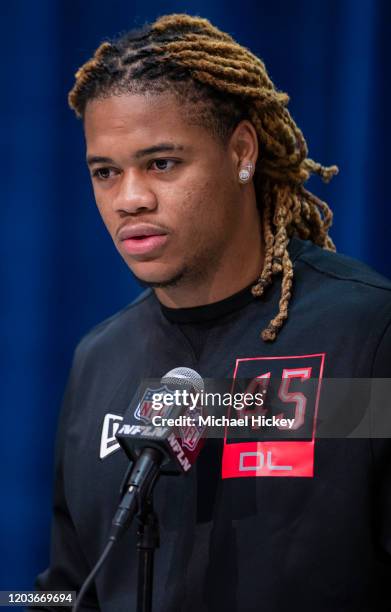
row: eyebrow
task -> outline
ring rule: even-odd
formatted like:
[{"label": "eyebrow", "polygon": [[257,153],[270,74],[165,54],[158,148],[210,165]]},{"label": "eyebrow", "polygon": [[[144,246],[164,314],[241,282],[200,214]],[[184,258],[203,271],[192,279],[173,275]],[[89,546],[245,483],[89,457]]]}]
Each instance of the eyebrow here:
[{"label": "eyebrow", "polygon": [[[153,146],[139,150],[133,155],[133,159],[139,159],[145,156],[150,155],[156,153],[168,151],[172,152],[175,151],[183,151],[185,147],[181,145],[177,145],[170,143],[164,143],[164,142]],[[87,164],[90,165],[97,163],[114,163],[114,160],[108,157],[89,155],[87,158]]]}]

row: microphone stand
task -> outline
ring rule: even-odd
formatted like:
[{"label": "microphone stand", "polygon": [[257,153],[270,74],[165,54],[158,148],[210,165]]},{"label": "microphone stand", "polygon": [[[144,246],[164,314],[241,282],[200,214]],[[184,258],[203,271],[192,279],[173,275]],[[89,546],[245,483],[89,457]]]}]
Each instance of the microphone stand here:
[{"label": "microphone stand", "polygon": [[159,547],[160,542],[158,517],[153,508],[152,493],[145,501],[141,512],[139,516],[139,526],[137,534],[138,538],[137,546],[138,554],[138,576],[137,599],[137,612],[152,612],[152,606],[153,584],[154,556],[155,549]]},{"label": "microphone stand", "polygon": [[159,546],[159,535],[157,517],[153,510],[152,499],[152,491],[160,470],[160,466],[164,457],[161,451],[156,448],[145,447],[138,458],[129,465],[121,486],[121,500],[112,522],[109,538],[105,548],[98,561],[84,582],[71,612],[78,612],[85,594],[106,560],[116,541],[120,538],[135,516],[139,518],[141,525],[138,534],[139,568],[137,606],[137,612],[151,612],[152,598],[153,562],[155,548]]},{"label": "microphone stand", "polygon": [[130,463],[121,485],[120,489],[122,501],[113,520],[114,533],[122,531],[134,516],[138,519],[137,540],[138,562],[137,593],[137,612],[152,612],[154,555],[155,549],[159,547],[160,543],[158,518],[153,506],[153,490],[160,472],[160,465],[163,457],[157,449],[146,447],[138,461]]}]

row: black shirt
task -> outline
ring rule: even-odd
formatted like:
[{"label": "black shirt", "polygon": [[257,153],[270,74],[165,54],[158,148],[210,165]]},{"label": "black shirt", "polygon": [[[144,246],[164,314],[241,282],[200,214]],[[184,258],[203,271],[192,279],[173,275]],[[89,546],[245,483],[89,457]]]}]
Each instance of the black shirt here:
[{"label": "black shirt", "polygon": [[[264,343],[259,336],[278,309],[280,282],[277,278],[260,299],[253,299],[247,290],[216,305],[173,311],[163,308],[150,290],[129,306],[92,330],[78,346],[66,392],[58,428],[53,530],[50,567],[37,579],[37,589],[79,589],[103,550],[118,501],[119,488],[128,463],[114,436],[141,378],[159,378],[173,367],[184,366],[195,369],[203,377],[284,377],[284,370],[324,378],[391,377],[391,283],[363,264],[294,238],[289,247],[294,267],[294,285],[288,319],[274,343]],[[155,488],[155,504],[160,518],[161,546],[155,557],[154,612],[202,612],[220,610],[227,612],[286,612],[390,612],[391,542],[391,447],[389,439],[317,439],[294,444],[290,439],[272,437],[250,447],[224,440],[207,445],[193,469],[184,477],[161,477]],[[100,573],[83,609],[99,609],[105,612],[124,612],[135,607],[137,572],[134,527],[116,547]],[[313,420],[326,408],[320,388],[319,403],[304,413]],[[348,403],[341,408],[348,416],[353,408]]]},{"label": "black shirt", "polygon": [[238,292],[220,301],[205,305],[195,307],[181,308],[171,308],[160,304],[164,316],[172,323],[178,326],[191,345],[192,349],[197,360],[199,360],[209,332],[214,327],[216,320],[241,309],[255,299],[251,292],[251,288],[255,282]]}]

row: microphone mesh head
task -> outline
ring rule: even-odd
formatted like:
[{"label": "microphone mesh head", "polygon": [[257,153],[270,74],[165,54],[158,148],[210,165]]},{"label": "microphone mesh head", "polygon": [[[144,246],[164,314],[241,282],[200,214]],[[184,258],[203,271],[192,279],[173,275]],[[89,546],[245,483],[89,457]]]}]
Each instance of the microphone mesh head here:
[{"label": "microphone mesh head", "polygon": [[194,389],[198,392],[204,391],[204,382],[201,376],[194,370],[190,368],[184,367],[178,367],[171,370],[164,375],[161,380],[161,384],[174,385],[178,388],[187,389]]}]

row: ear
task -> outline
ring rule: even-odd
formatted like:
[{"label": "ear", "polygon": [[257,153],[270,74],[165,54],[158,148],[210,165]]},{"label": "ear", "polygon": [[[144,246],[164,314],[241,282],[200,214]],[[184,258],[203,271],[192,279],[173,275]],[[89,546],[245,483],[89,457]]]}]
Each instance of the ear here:
[{"label": "ear", "polygon": [[258,139],[256,131],[252,123],[248,120],[241,120],[238,124],[231,135],[229,143],[229,149],[231,153],[235,171],[239,172],[239,171],[242,166],[251,162],[255,168],[258,155]]}]

